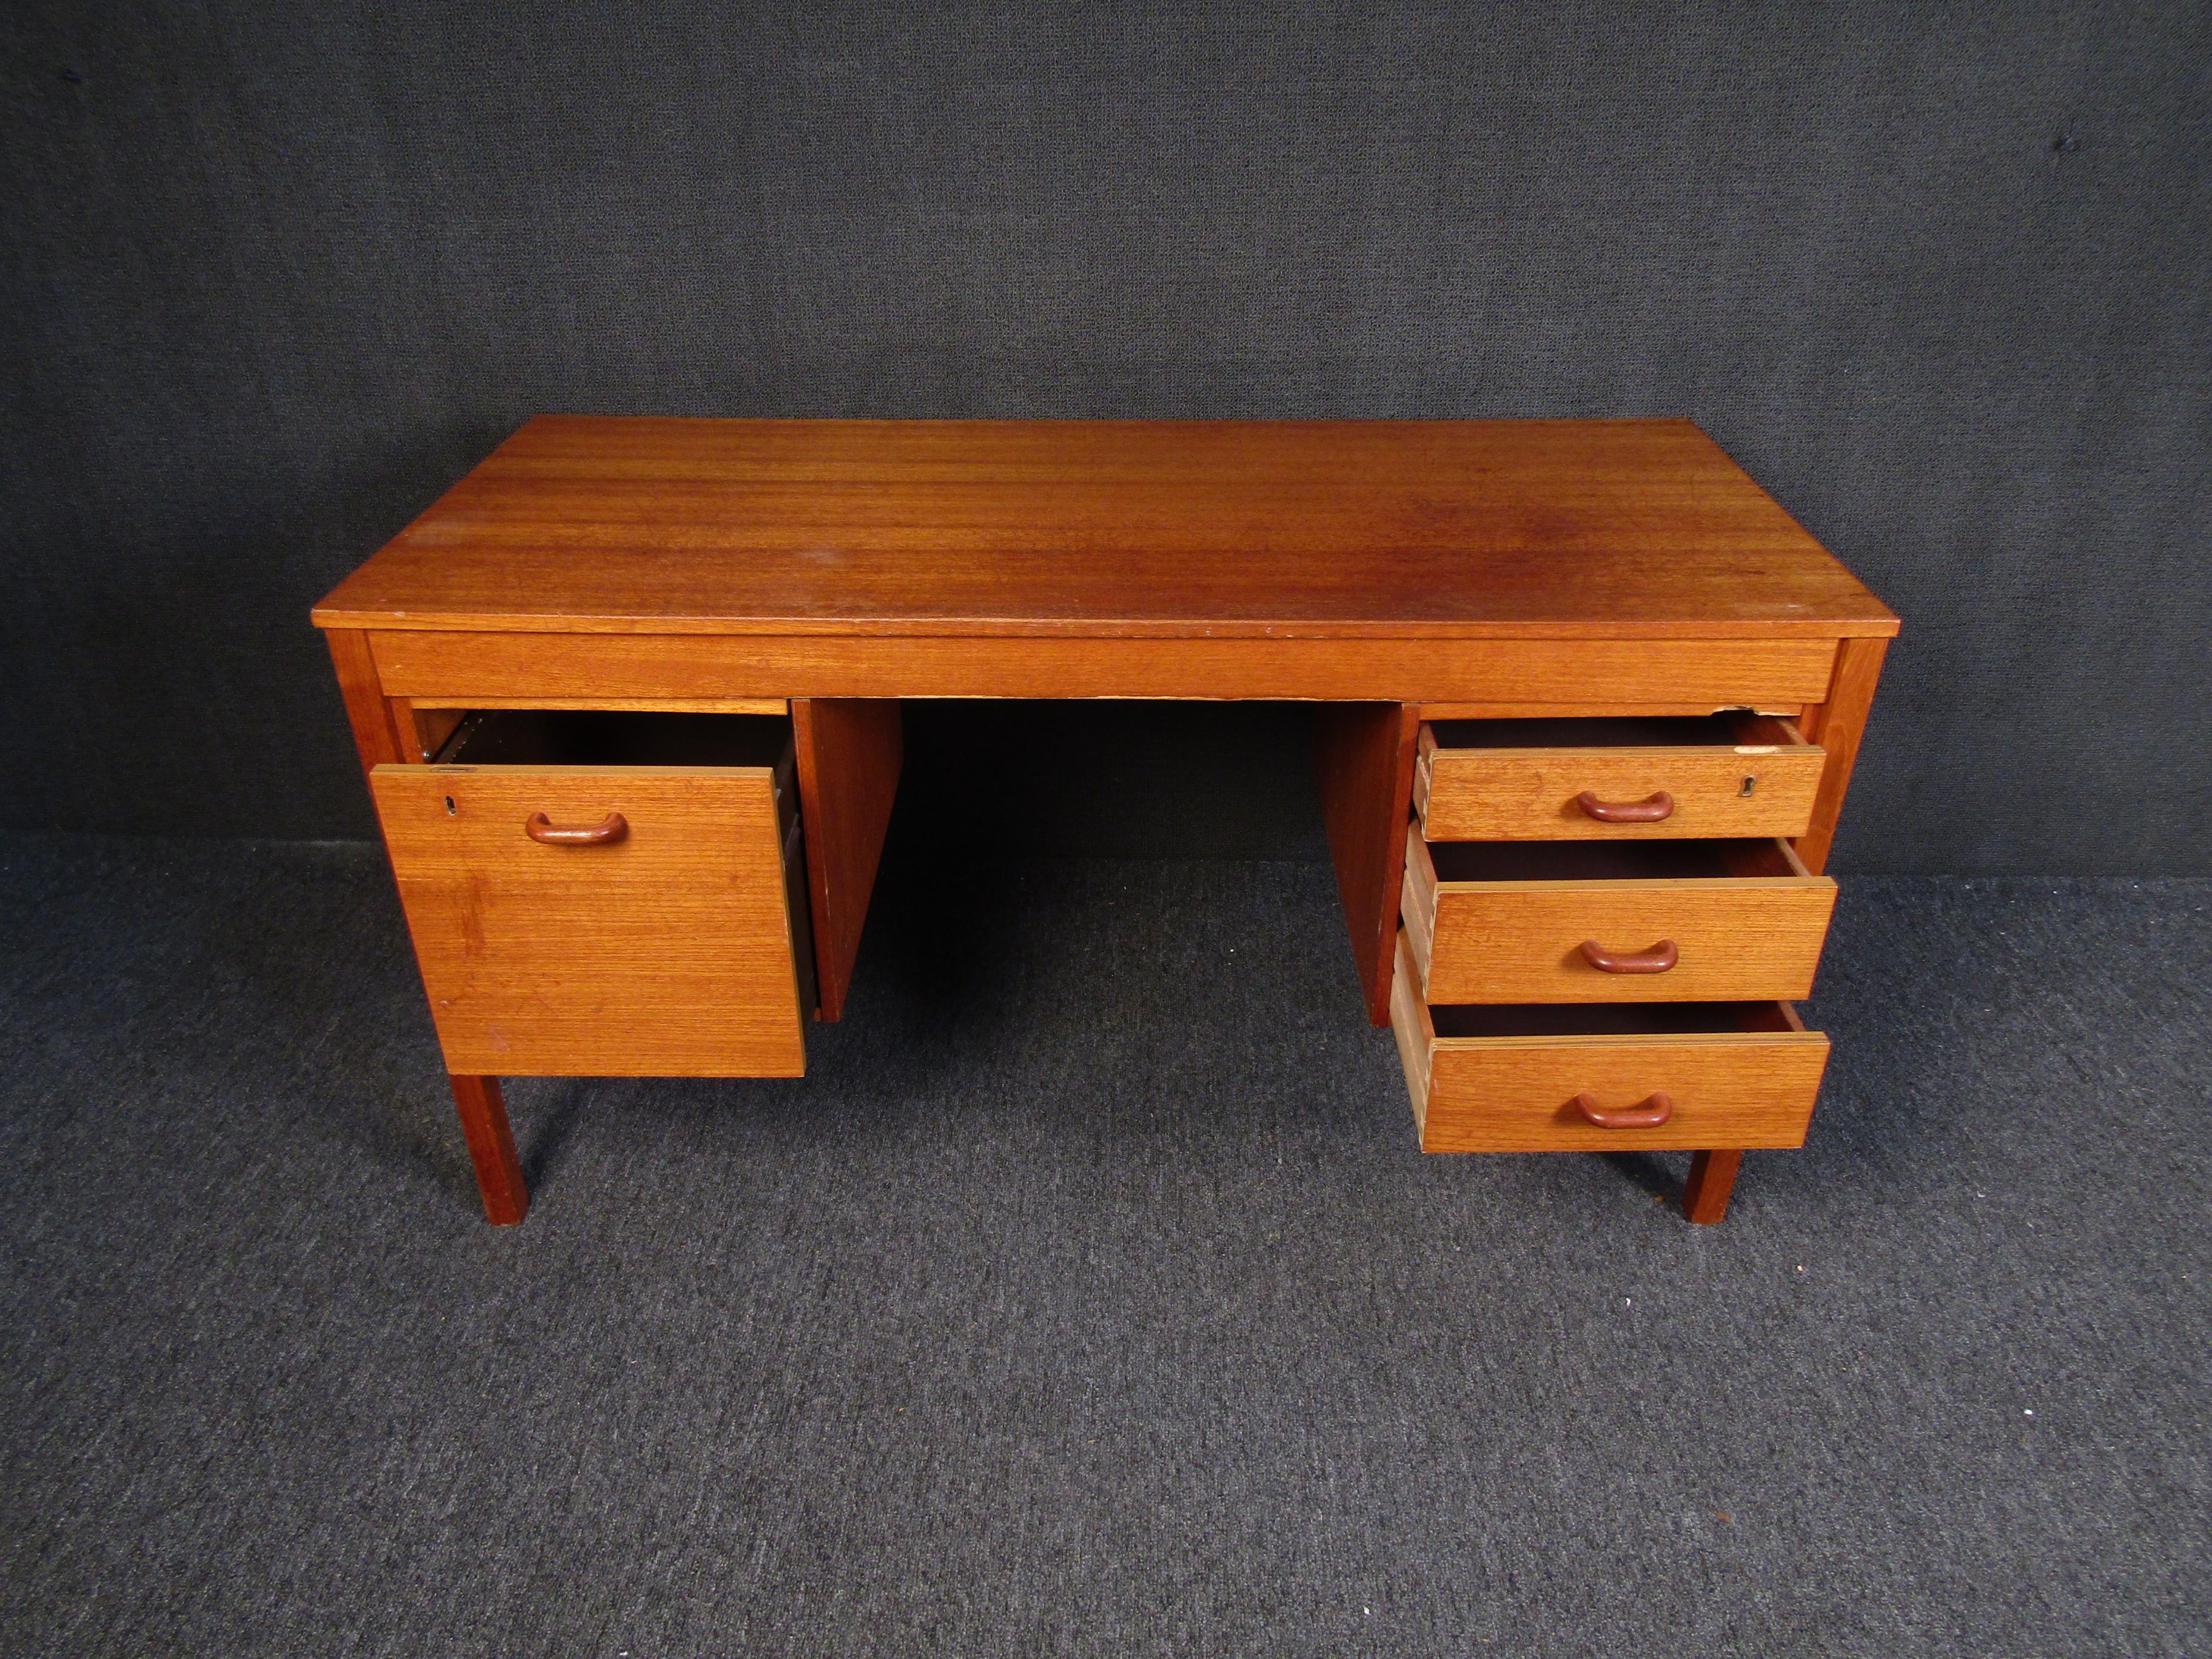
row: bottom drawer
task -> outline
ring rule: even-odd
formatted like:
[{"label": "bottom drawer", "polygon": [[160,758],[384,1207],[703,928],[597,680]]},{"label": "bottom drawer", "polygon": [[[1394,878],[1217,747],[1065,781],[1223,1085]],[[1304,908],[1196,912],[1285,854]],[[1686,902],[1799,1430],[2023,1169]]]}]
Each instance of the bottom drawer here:
[{"label": "bottom drawer", "polygon": [[1423,1150],[1432,1152],[1788,1148],[1802,1145],[1830,1048],[1826,1036],[1807,1030],[1789,1005],[1782,1002],[1455,1007],[1432,1010],[1422,1001],[1406,937],[1400,933],[1391,1011]]}]

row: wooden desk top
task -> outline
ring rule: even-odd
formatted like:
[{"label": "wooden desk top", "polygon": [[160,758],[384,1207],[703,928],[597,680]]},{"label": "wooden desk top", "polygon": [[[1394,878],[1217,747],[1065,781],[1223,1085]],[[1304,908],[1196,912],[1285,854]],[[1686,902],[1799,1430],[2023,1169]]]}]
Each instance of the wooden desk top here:
[{"label": "wooden desk top", "polygon": [[1890,636],[1898,619],[1688,420],[1254,422],[761,421],[556,416],[534,418],[328,596],[313,614],[322,628],[667,634],[1104,637]]}]

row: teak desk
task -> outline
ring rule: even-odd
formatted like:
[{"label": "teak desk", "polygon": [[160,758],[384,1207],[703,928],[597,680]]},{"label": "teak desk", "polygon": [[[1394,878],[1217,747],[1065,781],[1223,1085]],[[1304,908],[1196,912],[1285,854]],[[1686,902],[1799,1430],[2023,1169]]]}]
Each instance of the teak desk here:
[{"label": "teak desk", "polygon": [[544,416],[529,422],[318,605],[394,867],[489,1217],[517,1223],[528,1199],[499,1089],[501,1075],[799,1076],[807,1018],[840,1018],[901,769],[902,697],[1285,699],[1315,701],[1322,807],[1370,1019],[1395,1027],[1423,1146],[1431,1151],[1693,1149],[1686,1211],[1718,1221],[1745,1149],[1802,1146],[1829,1046],[1790,1006],[1809,993],[1835,892],[1823,870],[1895,617],[1691,422],[870,422]]}]

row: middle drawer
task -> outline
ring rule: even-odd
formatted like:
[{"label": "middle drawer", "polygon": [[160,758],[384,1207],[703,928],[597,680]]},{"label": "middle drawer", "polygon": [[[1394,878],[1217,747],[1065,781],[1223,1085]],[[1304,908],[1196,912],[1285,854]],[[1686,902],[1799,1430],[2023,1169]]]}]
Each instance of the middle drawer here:
[{"label": "middle drawer", "polygon": [[1801,1000],[1809,995],[1837,891],[1832,878],[1811,876],[1787,843],[1774,840],[1711,842],[1428,843],[1416,823],[1409,827],[1401,910],[1425,1002],[1440,1004]]}]

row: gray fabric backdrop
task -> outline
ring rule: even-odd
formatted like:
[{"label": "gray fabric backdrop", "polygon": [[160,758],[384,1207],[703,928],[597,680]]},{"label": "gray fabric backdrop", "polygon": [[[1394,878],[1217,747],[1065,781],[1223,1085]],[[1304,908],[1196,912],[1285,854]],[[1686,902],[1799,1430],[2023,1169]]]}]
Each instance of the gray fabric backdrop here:
[{"label": "gray fabric backdrop", "polygon": [[[2212,8],[2074,5],[1531,7],[897,8],[797,19],[715,6],[289,6],[10,5],[1,21],[0,422],[6,605],[0,619],[0,826],[357,836],[371,825],[309,604],[532,410],[1040,416],[1692,415],[1905,617],[1840,857],[1855,869],[2197,873],[2212,870],[2208,539]],[[1224,736],[1279,739],[1285,715],[1151,716],[1149,775],[1162,794],[1202,775]],[[939,749],[1042,729],[1042,713],[939,714]],[[1266,845],[1246,811],[1229,842]]]}]

